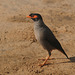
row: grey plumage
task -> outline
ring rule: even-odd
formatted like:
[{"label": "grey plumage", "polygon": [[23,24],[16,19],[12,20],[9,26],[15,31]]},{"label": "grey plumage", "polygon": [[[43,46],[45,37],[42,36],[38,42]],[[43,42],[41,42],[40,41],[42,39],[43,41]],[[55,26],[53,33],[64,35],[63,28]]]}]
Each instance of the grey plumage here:
[{"label": "grey plumage", "polygon": [[[68,58],[67,54],[65,52],[59,42],[55,37],[51,30],[45,25],[42,18],[40,14],[37,14],[33,13],[28,16],[28,17],[32,19],[34,22],[34,30],[35,36],[37,40],[38,42],[39,40],[39,42],[43,47],[43,48],[47,50],[49,54],[49,56],[51,56],[51,51],[56,49],[63,53],[67,58]],[[48,59],[49,57],[48,57],[46,61],[45,59],[45,62],[42,64],[44,65]]]},{"label": "grey plumage", "polygon": [[54,50],[52,49],[57,49],[62,52],[62,53],[66,55],[67,59],[68,58],[67,54],[66,54],[58,41],[55,37],[50,29],[44,24],[43,20],[37,20],[39,21],[35,21],[34,24],[34,28],[35,36],[36,38],[45,49],[48,50],[48,53],[51,54],[50,51]]}]

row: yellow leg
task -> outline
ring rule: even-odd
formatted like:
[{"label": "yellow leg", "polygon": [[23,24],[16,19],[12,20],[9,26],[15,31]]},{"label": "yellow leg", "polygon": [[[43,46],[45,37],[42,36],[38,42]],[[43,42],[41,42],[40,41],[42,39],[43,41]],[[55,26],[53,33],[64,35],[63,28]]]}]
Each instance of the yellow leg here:
[{"label": "yellow leg", "polygon": [[51,56],[48,56],[42,64],[39,64],[39,66],[44,66],[49,58]]}]

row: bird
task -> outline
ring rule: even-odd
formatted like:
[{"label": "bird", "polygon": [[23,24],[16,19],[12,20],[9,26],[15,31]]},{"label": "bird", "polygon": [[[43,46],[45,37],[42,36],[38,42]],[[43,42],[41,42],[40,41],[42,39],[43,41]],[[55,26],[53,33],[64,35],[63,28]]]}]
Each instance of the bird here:
[{"label": "bird", "polygon": [[31,18],[34,22],[34,32],[36,40],[42,45],[45,50],[47,50],[48,54],[48,55],[45,60],[42,64],[39,64],[39,66],[43,66],[46,65],[47,60],[50,58],[51,54],[51,53],[53,50],[57,50],[64,54],[67,58],[68,58],[68,57],[61,45],[53,33],[50,28],[47,28],[49,27],[45,24],[41,15],[37,13],[30,13],[32,14],[28,14],[30,15],[26,17],[29,18]]}]

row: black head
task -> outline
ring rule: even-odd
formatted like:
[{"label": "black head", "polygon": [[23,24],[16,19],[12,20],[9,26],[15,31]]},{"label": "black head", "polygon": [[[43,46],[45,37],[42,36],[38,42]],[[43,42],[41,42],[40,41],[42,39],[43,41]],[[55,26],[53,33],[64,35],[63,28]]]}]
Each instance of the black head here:
[{"label": "black head", "polygon": [[42,20],[42,18],[40,14],[34,13],[32,13],[28,16],[27,17],[32,19],[34,21]]}]

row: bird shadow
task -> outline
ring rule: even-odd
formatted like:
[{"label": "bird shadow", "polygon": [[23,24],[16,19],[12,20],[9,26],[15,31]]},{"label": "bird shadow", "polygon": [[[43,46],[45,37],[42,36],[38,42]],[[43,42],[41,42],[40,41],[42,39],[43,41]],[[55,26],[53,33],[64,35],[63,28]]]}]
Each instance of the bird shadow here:
[{"label": "bird shadow", "polygon": [[[75,63],[75,55],[74,57],[70,57],[69,60],[69,61],[57,63],[51,63],[45,64],[45,66],[48,65],[58,64],[67,63]],[[58,59],[67,59],[65,58],[55,58]]]},{"label": "bird shadow", "polygon": [[[75,62],[75,56],[73,57],[67,58],[70,60],[67,62]],[[55,58],[58,59],[67,59],[65,58]]]},{"label": "bird shadow", "polygon": [[75,63],[75,55],[74,57],[70,57],[69,60],[70,61],[64,62],[59,62],[62,63]]},{"label": "bird shadow", "polygon": [[75,56],[73,57],[68,58],[70,59],[70,62],[75,62]]}]

